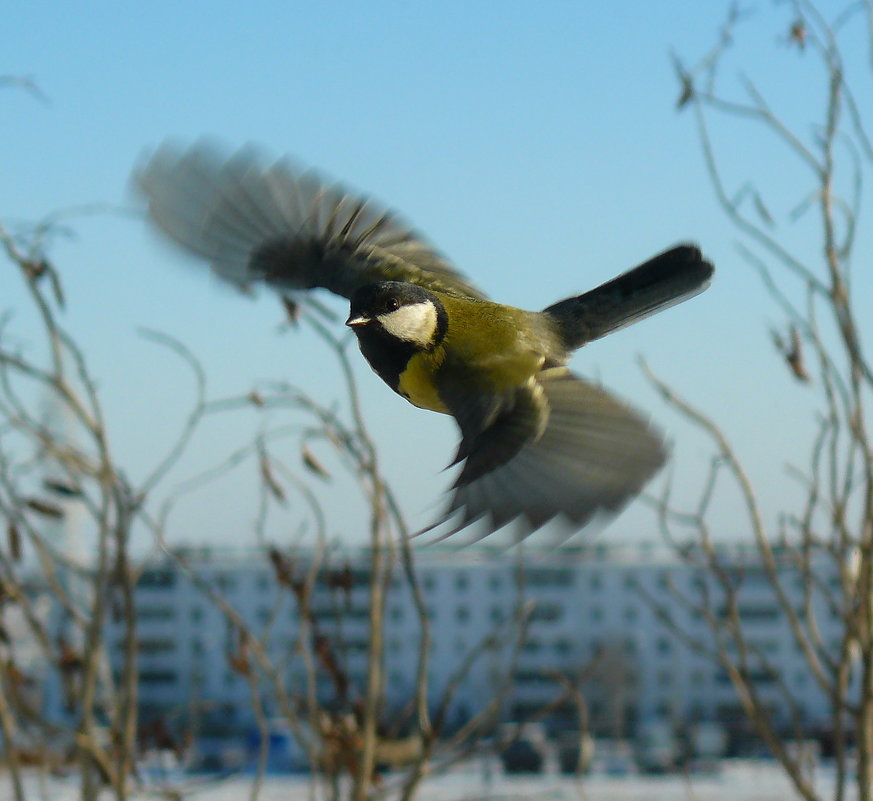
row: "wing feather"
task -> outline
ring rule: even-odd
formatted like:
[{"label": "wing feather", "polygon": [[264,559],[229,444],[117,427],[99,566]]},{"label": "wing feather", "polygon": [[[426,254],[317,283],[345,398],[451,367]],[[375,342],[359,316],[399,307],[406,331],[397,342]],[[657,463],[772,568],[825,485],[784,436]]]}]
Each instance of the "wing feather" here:
[{"label": "wing feather", "polygon": [[320,287],[349,298],[359,286],[383,280],[403,281],[446,293],[475,298],[484,297],[438,251],[394,213],[368,198],[354,194],[310,171],[303,171],[286,159],[271,163],[251,145],[229,157],[216,147],[202,140],[186,150],[169,143],[161,146],[135,174],[135,183],[147,200],[150,217],[157,227],[177,244],[210,262],[215,272],[226,281],[243,288],[261,280],[282,291]]},{"label": "wing feather", "polygon": [[[577,530],[596,517],[616,514],[665,462],[666,452],[661,438],[640,415],[599,387],[579,379],[564,368],[553,368],[538,374],[547,407],[547,420],[540,436],[529,436],[513,457],[482,473],[473,470],[465,479],[463,468],[444,514],[428,530],[449,527],[438,539],[452,536],[478,520],[486,519],[478,540],[516,519],[518,536],[525,536],[557,518]],[[489,455],[478,454],[474,447],[466,458],[489,463]],[[487,447],[488,441],[480,437],[479,442]]]}]

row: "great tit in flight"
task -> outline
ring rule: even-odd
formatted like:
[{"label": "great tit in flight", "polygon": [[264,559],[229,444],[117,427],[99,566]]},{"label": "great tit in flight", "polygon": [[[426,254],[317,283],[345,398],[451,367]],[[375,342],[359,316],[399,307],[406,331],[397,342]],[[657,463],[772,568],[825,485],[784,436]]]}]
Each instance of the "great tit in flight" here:
[{"label": "great tit in flight", "polygon": [[454,462],[462,464],[447,507],[430,529],[446,524],[446,537],[480,520],[482,537],[515,520],[517,536],[524,536],[557,518],[576,531],[595,517],[617,512],[663,464],[667,455],[661,438],[643,417],[600,387],[573,375],[565,366],[572,352],[589,342],[703,291],[714,271],[695,245],[681,244],[586,293],[560,301],[541,311],[528,311],[490,301],[402,218],[373,200],[301,169],[287,159],[271,162],[250,146],[230,156],[202,141],[186,149],[165,143],[135,172],[134,181],[147,200],[151,221],[174,242],[208,262],[219,276],[240,288],[262,281],[283,295],[323,287],[350,300],[349,325],[369,365],[393,390],[416,406],[453,416],[462,436]]}]

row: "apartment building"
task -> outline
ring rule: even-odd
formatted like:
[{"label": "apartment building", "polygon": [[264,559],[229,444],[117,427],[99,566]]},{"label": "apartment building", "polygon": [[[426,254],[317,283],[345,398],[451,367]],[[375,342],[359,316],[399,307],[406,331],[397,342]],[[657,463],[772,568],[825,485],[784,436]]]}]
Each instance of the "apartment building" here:
[{"label": "apartment building", "polygon": [[[416,554],[416,570],[429,628],[428,697],[434,709],[452,687],[447,719],[459,725],[496,698],[504,720],[520,719],[553,700],[562,690],[557,674],[576,680],[587,702],[593,729],[604,734],[628,735],[639,721],[658,719],[684,725],[698,720],[737,721],[742,719],[735,691],[724,668],[714,661],[711,623],[729,615],[728,603],[713,576],[662,547],[594,547],[547,551],[421,550]],[[286,555],[278,570],[265,554],[189,549],[184,568],[172,560],[157,562],[145,569],[135,590],[142,718],[183,716],[241,732],[253,724],[252,699],[256,697],[267,716],[282,714],[274,683],[261,670],[247,674],[246,666],[258,661],[239,630],[246,629],[262,643],[272,672],[294,704],[313,692],[326,700],[344,694],[350,702],[365,688],[369,645],[370,555],[365,551],[335,553],[316,573],[316,553]],[[733,600],[749,646],[758,689],[781,721],[788,722],[792,710],[813,728],[829,725],[829,703],[811,674],[765,572],[755,555],[737,548],[723,554],[723,563],[740,589]],[[414,697],[421,645],[421,620],[401,567],[396,564],[385,600],[384,637],[386,700],[390,709],[407,708]],[[816,571],[816,591],[787,559],[778,567],[780,582],[792,605],[813,610],[823,646],[836,645],[843,631],[827,589],[836,590],[836,576],[825,560]],[[120,665],[124,639],[120,623],[111,621],[107,639],[113,664]],[[310,612],[301,614],[300,594],[305,580],[311,581]],[[554,713],[570,726],[576,709],[566,702]],[[729,652],[734,646],[728,637],[722,644]]]}]

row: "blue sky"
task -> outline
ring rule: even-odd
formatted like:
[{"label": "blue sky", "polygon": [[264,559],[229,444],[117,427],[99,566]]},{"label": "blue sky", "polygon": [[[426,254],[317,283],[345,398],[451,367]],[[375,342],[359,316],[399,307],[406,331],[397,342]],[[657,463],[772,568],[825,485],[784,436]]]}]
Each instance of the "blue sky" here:
[{"label": "blue sky", "polygon": [[[167,135],[190,140],[209,133],[233,147],[254,140],[276,154],[288,153],[397,208],[496,300],[536,309],[593,286],[679,240],[697,240],[718,268],[715,284],[705,295],[584,349],[572,364],[652,415],[673,441],[678,495],[693,499],[710,455],[707,445],[658,399],[639,371],[637,356],[722,424],[757,480],[769,519],[797,497],[783,464],[804,462],[803,434],[812,421],[811,394],[793,383],[769,344],[768,328],[783,320],[734,246],[738,237],[716,206],[689,114],[676,114],[677,83],[668,55],[671,49],[693,62],[709,48],[726,11],[720,4],[632,0],[596,5],[573,2],[204,3],[67,4],[31,0],[7,9],[0,74],[31,74],[51,101],[46,106],[11,88],[0,92],[0,219],[14,226],[66,207],[96,202],[135,208],[127,183],[132,166]],[[51,254],[66,280],[70,309],[64,320],[85,347],[105,401],[118,456],[137,480],[159,459],[186,414],[192,381],[171,355],[140,338],[141,325],[177,336],[203,361],[214,396],[247,391],[256,380],[289,379],[325,401],[338,395],[338,373],[306,332],[279,333],[282,311],[268,294],[249,301],[226,291],[151,234],[134,213],[75,218],[72,237],[58,239]],[[424,524],[450,478],[439,472],[454,452],[453,422],[409,406],[391,394],[357,357],[364,406],[385,467],[413,524]],[[786,11],[761,2],[744,26],[725,73],[733,87],[741,65],[808,136],[807,119],[823,102],[808,59],[785,46]],[[251,464],[184,502],[173,519],[172,539],[239,543],[251,526],[255,469]],[[787,222],[787,213],[809,184],[765,139],[731,125],[719,137],[735,188],[753,175],[769,187],[774,213],[788,235],[805,236]],[[215,461],[258,429],[253,417],[241,415],[211,422],[173,478],[178,480]],[[351,488],[340,479],[328,491],[331,530],[354,542],[366,529]],[[656,531],[652,511],[635,503],[602,536],[649,539]],[[4,276],[0,308],[18,310],[12,330],[19,342],[36,341],[20,294]],[[742,525],[730,496],[715,508],[715,531],[733,537]],[[270,529],[278,540],[294,528],[293,508]],[[867,78],[857,89],[860,108],[872,106]],[[275,452],[295,464],[293,441]]]}]

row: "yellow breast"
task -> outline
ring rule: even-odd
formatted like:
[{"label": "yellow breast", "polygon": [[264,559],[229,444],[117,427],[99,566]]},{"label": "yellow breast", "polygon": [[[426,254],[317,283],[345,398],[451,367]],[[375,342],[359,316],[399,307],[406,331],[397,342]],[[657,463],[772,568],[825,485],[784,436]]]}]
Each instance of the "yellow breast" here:
[{"label": "yellow breast", "polygon": [[435,382],[436,373],[441,359],[434,354],[426,353],[420,353],[413,356],[400,376],[398,384],[398,391],[412,403],[418,407],[446,414],[450,413],[439,397]]}]

